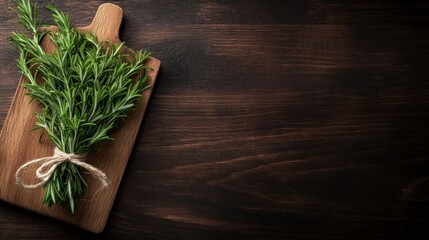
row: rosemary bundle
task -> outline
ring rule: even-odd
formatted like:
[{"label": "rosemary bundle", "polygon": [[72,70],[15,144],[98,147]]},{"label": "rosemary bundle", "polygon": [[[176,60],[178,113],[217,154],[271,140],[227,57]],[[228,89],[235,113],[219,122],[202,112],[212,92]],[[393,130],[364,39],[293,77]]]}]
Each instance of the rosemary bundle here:
[{"label": "rosemary bundle", "polygon": [[[27,0],[15,0],[16,7],[15,11],[21,24],[31,32],[31,37],[15,32],[10,36],[10,41],[18,51],[17,65],[20,71],[27,80],[22,86],[28,90],[28,95],[39,103],[42,110],[36,114],[37,121],[33,130],[43,129],[40,139],[45,132],[53,142],[59,154],[41,160],[48,161],[36,175],[43,181],[38,186],[28,188],[44,187],[45,191],[43,202],[49,206],[53,204],[59,204],[74,213],[77,199],[83,194],[86,184],[82,176],[84,169],[88,169],[88,164],[81,162],[81,158],[102,141],[111,140],[108,133],[118,125],[118,121],[127,117],[144,91],[150,87],[147,82],[145,61],[150,54],[141,51],[135,52],[125,51],[124,43],[116,44],[108,42],[99,42],[94,34],[79,32],[71,26],[70,17],[52,5],[46,7],[51,14],[59,30],[54,31],[41,30],[37,4]],[[49,37],[57,49],[52,53],[45,53],[40,44],[43,37]],[[41,174],[44,167],[50,167],[49,174]]]}]

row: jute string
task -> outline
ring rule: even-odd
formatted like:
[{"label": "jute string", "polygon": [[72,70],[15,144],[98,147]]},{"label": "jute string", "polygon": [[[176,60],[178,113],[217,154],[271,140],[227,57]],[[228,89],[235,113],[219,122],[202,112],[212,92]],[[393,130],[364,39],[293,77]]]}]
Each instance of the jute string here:
[{"label": "jute string", "polygon": [[[16,180],[17,184],[27,189],[36,189],[44,186],[44,185],[50,178],[57,167],[62,163],[68,161],[85,169],[92,175],[99,180],[102,185],[101,188],[107,187],[109,185],[107,175],[99,169],[91,165],[84,162],[86,155],[82,154],[65,153],[55,147],[53,156],[45,157],[40,158],[32,160],[24,164],[17,170],[16,175]],[[36,176],[40,181],[35,184],[25,184],[20,176],[21,171],[31,165],[35,164],[40,162],[44,162],[36,169]]]}]

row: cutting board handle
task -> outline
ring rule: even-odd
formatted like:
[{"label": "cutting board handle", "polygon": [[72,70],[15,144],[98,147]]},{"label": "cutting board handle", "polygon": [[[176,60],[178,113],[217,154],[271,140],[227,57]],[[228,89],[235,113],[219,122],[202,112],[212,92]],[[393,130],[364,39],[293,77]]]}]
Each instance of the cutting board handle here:
[{"label": "cutting board handle", "polygon": [[89,30],[98,36],[99,41],[103,41],[120,42],[119,35],[119,31],[123,16],[123,12],[122,8],[117,5],[109,3],[104,4],[100,5],[92,22],[90,26],[89,25]]}]

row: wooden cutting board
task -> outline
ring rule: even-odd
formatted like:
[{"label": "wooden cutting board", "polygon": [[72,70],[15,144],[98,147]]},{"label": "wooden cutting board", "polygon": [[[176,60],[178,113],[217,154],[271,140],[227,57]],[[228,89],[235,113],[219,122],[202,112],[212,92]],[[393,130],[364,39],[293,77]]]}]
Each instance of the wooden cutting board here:
[{"label": "wooden cutting board", "polygon": [[[85,190],[86,194],[79,200],[75,214],[71,214],[66,210],[58,206],[48,207],[42,204],[42,198],[44,189],[26,190],[16,184],[15,173],[20,166],[32,159],[53,155],[53,145],[48,139],[38,142],[41,131],[30,132],[30,129],[35,126],[35,117],[34,113],[40,110],[36,102],[29,103],[30,98],[25,96],[26,90],[20,86],[27,80],[21,78],[0,135],[0,198],[5,201],[42,214],[70,223],[93,232],[101,232],[104,228],[113,204],[123,174],[129,158],[152,90],[144,92],[144,100],[140,101],[135,112],[111,135],[116,139],[111,142],[101,144],[98,149],[90,154],[87,162],[105,172],[111,182],[108,188],[97,192],[101,184],[90,175],[84,174],[89,187]],[[112,4],[103,4],[99,8],[92,22],[89,26],[78,28],[83,31],[92,31],[98,36],[99,40],[109,40],[113,42],[120,42],[118,34],[124,11],[119,6]],[[148,71],[150,83],[153,87],[160,65],[160,61],[151,57],[146,64],[154,70]],[[53,51],[53,46],[46,37],[41,44],[45,51]],[[34,178],[34,169],[30,169],[22,174],[27,182]]]}]

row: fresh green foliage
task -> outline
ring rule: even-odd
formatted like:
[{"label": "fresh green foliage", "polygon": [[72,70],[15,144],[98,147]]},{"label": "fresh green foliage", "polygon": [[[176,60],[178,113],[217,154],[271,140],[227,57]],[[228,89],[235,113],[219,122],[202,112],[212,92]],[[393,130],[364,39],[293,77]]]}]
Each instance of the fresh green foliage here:
[{"label": "fresh green foliage", "polygon": [[[32,3],[28,0],[16,0],[16,11],[20,23],[31,32],[32,38],[20,33],[13,33],[9,40],[18,49],[19,57],[17,61],[18,68],[28,80],[24,85],[32,99],[37,100],[42,107],[42,112],[36,113],[37,121],[35,129],[42,129],[60,150],[67,153],[83,154],[91,150],[98,143],[110,139],[109,132],[117,126],[120,119],[126,118],[128,114],[135,106],[136,100],[142,96],[142,92],[148,88],[145,62],[149,55],[145,52],[126,52],[123,44],[115,44],[107,42],[99,43],[96,37],[90,33],[82,33],[72,28],[69,16],[60,11],[50,4],[46,7],[51,13],[58,28],[56,32],[41,31],[37,11],[37,5]],[[85,183],[82,177],[82,168],[66,161],[57,168],[51,178],[45,185],[44,203],[50,206],[57,203],[68,208],[74,213],[77,199],[82,193]],[[46,53],[39,44],[46,34],[56,46],[56,51],[50,54]],[[138,75],[138,80],[133,80]]]}]

